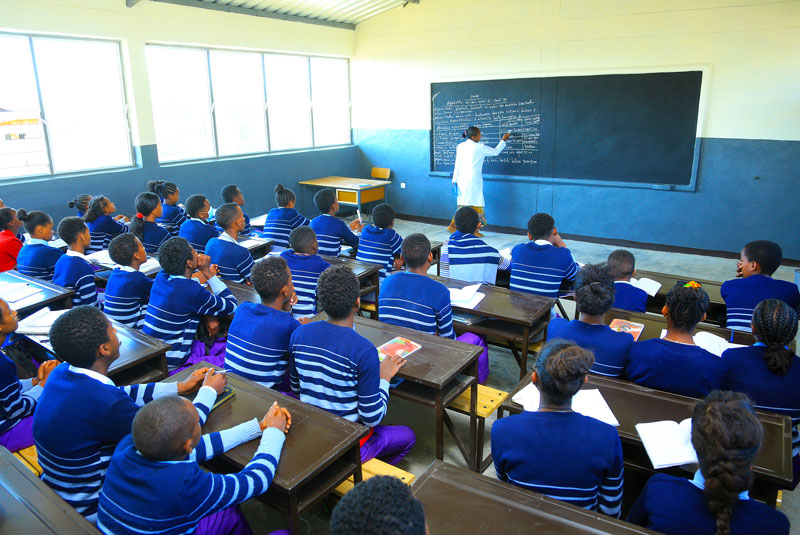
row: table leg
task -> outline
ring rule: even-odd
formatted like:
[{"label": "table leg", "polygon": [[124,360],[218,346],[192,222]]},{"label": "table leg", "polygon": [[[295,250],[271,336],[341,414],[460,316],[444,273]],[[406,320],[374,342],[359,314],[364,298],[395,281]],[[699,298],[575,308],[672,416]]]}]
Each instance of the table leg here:
[{"label": "table leg", "polygon": [[443,426],[444,412],[442,392],[441,390],[437,390],[435,404],[435,449],[436,459],[443,460]]},{"label": "table leg", "polygon": [[469,453],[470,457],[470,461],[473,465],[475,471],[480,473],[480,467],[482,460],[478,455],[478,451],[483,449],[478,447],[477,440],[477,407],[478,385],[478,366],[476,360],[472,367],[472,373],[474,380],[471,386],[470,403],[470,430],[469,439],[470,449]]},{"label": "table leg", "polygon": [[299,535],[302,533],[301,528],[298,510],[297,494],[293,493],[288,496],[288,500],[289,531],[293,535]]},{"label": "table leg", "polygon": [[378,305],[379,301],[380,281],[380,271],[379,271],[372,275],[372,284],[376,289],[374,293],[375,297],[375,312],[371,315],[371,319],[378,321],[379,319],[379,314]]},{"label": "table leg", "polygon": [[353,462],[357,467],[353,475],[355,484],[360,483],[363,477],[362,472],[362,464],[360,450],[360,446],[358,443],[353,447],[352,452]]},{"label": "table leg", "polygon": [[522,339],[523,345],[521,349],[520,375],[520,379],[524,378],[527,372],[527,364],[529,344],[530,326],[523,327],[523,334]]}]

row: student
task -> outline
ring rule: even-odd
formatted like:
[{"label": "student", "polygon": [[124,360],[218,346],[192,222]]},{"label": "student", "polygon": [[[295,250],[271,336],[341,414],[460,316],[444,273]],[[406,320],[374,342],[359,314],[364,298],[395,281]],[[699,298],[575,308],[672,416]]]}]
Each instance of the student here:
[{"label": "student", "polygon": [[510,285],[510,289],[556,298],[559,294],[559,288],[564,280],[573,281],[580,269],[563,240],[558,233],[554,220],[549,214],[537,213],[530,218],[527,225],[529,242],[515,246],[512,250]]},{"label": "student", "polygon": [[[198,324],[203,315],[230,315],[236,310],[236,299],[230,291],[211,269],[209,256],[198,255],[184,238],[174,237],[165,242],[159,250],[158,259],[162,269],[154,281],[146,314],[143,332],[162,340],[171,346],[166,355],[168,368],[172,371],[181,366],[188,357],[191,346],[197,332]],[[190,277],[197,270],[208,279],[209,292],[200,283]]]},{"label": "student", "polygon": [[[6,448],[13,453],[33,445],[33,412],[50,372],[60,363],[56,360],[47,360],[39,366],[37,376],[30,379],[19,380],[15,363],[0,350],[0,445]],[[18,324],[17,312],[11,309],[6,301],[0,298],[0,346],[4,346],[8,337],[16,331]]]},{"label": "student", "polygon": [[[535,412],[525,412],[498,420],[493,425],[491,433],[491,448],[496,472],[499,479],[574,505],[616,517],[620,515],[623,490],[623,456],[621,442],[616,429],[610,425],[572,410],[572,399],[584,384],[594,360],[591,352],[564,340],[552,340],[544,347],[538,357],[531,379],[540,393],[539,409]],[[531,447],[535,443],[537,450],[536,456],[531,454]]]},{"label": "student", "polygon": [[[203,435],[194,407],[188,400],[175,396],[169,396],[154,401],[139,410],[133,421],[132,432],[120,442],[111,460],[99,501],[98,526],[103,533],[113,535],[152,533],[155,526],[159,535],[178,535],[188,533],[223,535],[252,533],[237,504],[266,492],[274,477],[290,422],[289,412],[275,402],[261,421],[255,418],[223,431]],[[208,461],[232,448],[258,438],[260,442],[251,461],[239,473],[217,474],[204,470],[199,463]]]},{"label": "student", "polygon": [[147,192],[138,194],[135,200],[136,213],[130,225],[130,230],[143,244],[147,253],[152,254],[156,254],[160,246],[171,237],[169,232],[163,227],[157,224],[156,221],[161,215],[163,211],[162,204],[159,197],[155,193]]},{"label": "student", "polygon": [[238,243],[237,238],[244,227],[244,217],[241,209],[236,203],[229,203],[220,207],[215,213],[217,224],[225,231],[217,238],[213,238],[206,244],[206,253],[211,259],[212,263],[217,264],[219,268],[219,277],[224,280],[228,280],[239,283],[249,283],[250,276],[254,261],[249,250]]},{"label": "student", "polygon": [[352,232],[361,230],[363,226],[360,219],[353,220],[349,225],[335,216],[339,209],[339,204],[333,189],[325,188],[315,194],[314,203],[322,215],[315,217],[310,223],[311,228],[315,231],[319,246],[319,254],[325,256],[339,256],[343,242],[354,248],[358,246],[359,238]]},{"label": "student", "polygon": [[[227,204],[230,203],[235,203],[241,207],[244,215],[245,223],[244,229],[240,232],[240,236],[249,236],[251,233],[250,217],[244,212],[245,199],[240,189],[236,185],[230,184],[221,189],[221,195],[223,203]],[[223,231],[222,227],[217,226],[218,233],[222,233]]]},{"label": "student", "polygon": [[609,271],[614,281],[615,287],[615,295],[612,307],[617,309],[621,309],[636,312],[645,313],[647,304],[648,294],[643,290],[632,285],[630,281],[635,274],[635,257],[627,250],[619,249],[614,251],[608,256],[607,265]]},{"label": "student", "polygon": [[619,377],[624,375],[627,353],[634,340],[630,334],[613,330],[604,323],[604,315],[610,308],[615,295],[615,286],[605,266],[599,265],[585,265],[578,274],[575,287],[575,295],[576,307],[579,317],[572,321],[556,316],[551,319],[547,332],[548,338],[563,339],[570,341],[592,352],[595,358],[591,372],[600,375]]},{"label": "student", "polygon": [[479,214],[470,206],[465,206],[458,209],[455,214],[454,221],[456,230],[451,235],[447,244],[447,252],[449,260],[449,273],[452,278],[465,281],[495,284],[498,269],[507,270],[510,266],[510,261],[500,255],[498,251],[476,236],[480,225]]},{"label": "student", "polygon": [[73,306],[89,305],[101,307],[95,282],[95,272],[85,254],[91,243],[92,238],[89,229],[83,219],[73,216],[69,216],[60,221],[57,231],[60,238],[66,242],[69,247],[65,255],[62,255],[56,263],[54,269],[53,283],[60,286],[74,289],[75,293],[72,298]]},{"label": "student", "polygon": [[272,251],[280,251],[289,247],[288,237],[292,230],[301,226],[307,225],[311,222],[299,213],[295,208],[296,198],[294,192],[280,184],[275,187],[277,207],[270,210],[267,215],[262,236],[273,240]]},{"label": "student", "polygon": [[11,270],[16,266],[18,255],[22,247],[22,242],[17,235],[18,231],[22,227],[22,223],[17,217],[17,211],[9,207],[0,208],[0,272]]},{"label": "student", "polygon": [[170,236],[177,236],[181,225],[188,219],[186,213],[182,207],[178,205],[180,194],[178,186],[174,183],[161,180],[147,182],[147,191],[157,194],[160,198],[162,206],[162,214],[154,221],[169,232]]},{"label": "student", "polygon": [[98,196],[93,198],[86,213],[83,218],[89,228],[92,238],[91,244],[86,252],[91,253],[107,249],[110,240],[115,236],[121,233],[128,232],[129,228],[126,224],[130,221],[127,217],[120,215],[112,218],[111,214],[113,214],[116,210],[115,204],[109,199],[103,196]]},{"label": "student", "polygon": [[773,274],[779,267],[782,261],[782,249],[777,243],[764,240],[749,242],[742,250],[740,261],[737,266],[737,279],[726,281],[720,289],[727,308],[727,328],[749,331],[753,310],[757,304],[766,299],[775,298],[786,302],[800,315],[800,292],[794,283],[771,278]]},{"label": "student", "polygon": [[104,302],[104,311],[108,317],[134,329],[141,329],[143,325],[148,301],[154,280],[146,276],[138,269],[148,260],[143,244],[134,234],[126,233],[117,236],[111,240],[108,250],[111,260],[120,266],[113,270],[108,279],[105,291]]},{"label": "student", "polygon": [[752,465],[763,439],[763,428],[747,397],[738,393],[714,391],[695,406],[692,421],[692,443],[699,461],[699,469],[692,480],[658,473],[650,478],[627,517],[629,521],[666,535],[727,535],[764,534],[777,535],[790,534],[790,524],[785,515],[769,506],[749,498],[748,492],[753,484]]},{"label": "student", "polygon": [[290,377],[291,389],[304,402],[322,408],[348,420],[370,427],[370,433],[361,446],[361,461],[365,462],[376,457],[391,464],[399,463],[415,444],[415,434],[406,426],[379,426],[387,410],[389,395],[389,382],[406,362],[401,357],[389,356],[380,362],[374,344],[354,331],[354,318],[360,307],[360,285],[354,273],[346,265],[337,265],[325,270],[319,279],[318,294],[320,306],[328,316],[327,320],[309,323],[296,329],[290,339]]},{"label": "student", "polygon": [[298,301],[292,281],[292,275],[285,259],[279,256],[269,256],[255,263],[252,271],[251,280],[253,288],[260,295],[261,303],[245,302],[238,306],[228,332],[228,340],[225,358],[225,368],[261,385],[286,391],[289,389],[287,380],[284,384],[284,379],[288,377],[288,354],[291,334],[301,325],[291,314],[292,307]]},{"label": "student", "polygon": [[636,342],[630,347],[626,364],[626,377],[634,382],[647,387],[702,399],[711,391],[720,388],[729,372],[728,367],[719,357],[695,345],[693,335],[696,324],[705,319],[709,301],[708,296],[699,283],[691,281],[685,284],[678,283],[668,292],[662,313],[667,319],[667,332],[664,338]]},{"label": "student", "polygon": [[395,212],[389,204],[383,203],[375,207],[373,211],[373,223],[363,228],[356,259],[360,261],[382,265],[380,275],[381,281],[394,269],[400,269],[402,262],[399,258],[401,253],[402,238],[393,228],[395,217]]},{"label": "student", "polygon": [[428,277],[427,273],[433,259],[429,240],[425,235],[417,233],[406,237],[402,243],[402,259],[406,266],[407,270],[388,277],[381,286],[379,297],[379,316],[381,321],[427,333],[461,341],[482,347],[483,351],[478,359],[478,378],[480,384],[485,384],[489,374],[488,351],[486,342],[476,334],[466,332],[457,338],[453,327],[450,292],[445,285]]},{"label": "student", "polygon": [[189,394],[200,388],[194,401],[201,424],[205,421],[217,397],[225,388],[225,375],[209,373],[204,376],[194,376],[180,383],[155,383],[118,387],[107,377],[109,367],[119,356],[120,343],[113,326],[104,314],[96,308],[83,306],[68,310],[54,322],[49,333],[50,342],[57,357],[64,362],[54,369],[40,398],[34,415],[33,430],[39,462],[43,470],[42,480],[81,514],[94,523],[100,490],[113,451],[118,442],[130,433],[132,421],[139,407],[160,396]]},{"label": "student", "polygon": [[76,216],[82,218],[83,218],[87,211],[92,200],[92,196],[87,194],[78,194],[73,200],[68,203],[68,208],[76,210]]},{"label": "student", "polygon": [[396,477],[388,476],[375,476],[356,485],[338,502],[331,515],[330,535],[363,535],[368,533],[372,535],[428,535],[428,529],[422,504],[413,495],[408,485]]},{"label": "student", "polygon": [[219,237],[220,233],[215,227],[207,221],[210,210],[210,204],[207,198],[202,195],[192,195],[186,201],[186,212],[190,219],[184,222],[180,227],[179,236],[186,239],[195,250],[200,254],[205,254],[205,248],[209,240],[213,238]]},{"label": "student", "polygon": [[25,229],[31,237],[25,242],[17,257],[17,268],[20,273],[46,281],[52,281],[56,262],[65,254],[61,250],[50,245],[53,235],[53,221],[49,215],[40,211],[27,212],[20,209],[17,214],[18,219],[24,223]]},{"label": "student", "polygon": [[292,280],[297,296],[297,301],[292,310],[294,318],[309,317],[316,314],[317,284],[321,273],[331,266],[317,254],[318,244],[314,230],[306,226],[302,226],[291,231],[289,238],[290,248],[282,252],[280,256],[285,259],[291,272]]},{"label": "student", "polygon": [[798,329],[796,313],[786,302],[776,299],[769,299],[757,304],[752,317],[752,332],[757,341],[753,346],[728,349],[722,354],[722,359],[731,370],[722,387],[726,390],[746,393],[754,402],[757,409],[769,411],[791,416],[793,428],[793,461],[795,478],[794,485],[800,480],[800,393],[800,359],[788,347],[795,338]]}]

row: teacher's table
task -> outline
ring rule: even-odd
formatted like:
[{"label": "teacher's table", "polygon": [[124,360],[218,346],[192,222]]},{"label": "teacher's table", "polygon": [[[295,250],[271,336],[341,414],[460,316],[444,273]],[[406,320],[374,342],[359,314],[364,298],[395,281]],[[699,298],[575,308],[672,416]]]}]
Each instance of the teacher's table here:
[{"label": "teacher's table", "polygon": [[[543,331],[545,339],[549,318],[549,313],[554,303],[555,299],[507,289],[483,283],[477,291],[486,295],[474,308],[465,308],[453,305],[454,313],[475,315],[487,318],[486,320],[468,324],[454,320],[453,325],[457,332],[470,332],[502,340],[512,352],[520,368],[520,378],[526,375],[530,338]],[[461,288],[475,283],[435,276],[430,277],[444,284],[449,288]]]},{"label": "teacher's table", "polygon": [[[228,372],[228,385],[235,389],[235,394],[211,412],[203,428],[203,433],[218,432],[254,418],[262,419],[274,401],[291,412],[292,424],[284,444],[275,476],[268,490],[258,498],[288,515],[291,533],[300,534],[299,515],[325,497],[340,484],[352,475],[356,483],[361,482],[361,462],[359,441],[368,434],[368,428],[250,381],[234,373]],[[220,465],[230,471],[240,471],[254,457],[259,440],[253,440],[224,453],[211,462],[212,467]],[[201,362],[166,380],[172,382],[185,380],[195,369],[212,366],[206,362]]]},{"label": "teacher's table", "polygon": [[678,281],[683,284],[692,280],[699,282],[709,297],[709,309],[705,321],[723,326],[726,326],[726,306],[721,294],[722,282],[689,277],[681,275],[666,274],[657,272],[636,270],[636,278],[648,278],[657,281],[662,285],[655,296],[649,296],[647,302],[647,311],[660,314],[666,300],[666,295]]},{"label": "teacher's table", "polygon": [[[669,420],[678,422],[691,417],[697,399],[648,388],[625,380],[589,374],[586,389],[595,388],[599,390],[620,424],[617,429],[622,442],[626,469],[647,474],[655,472],[635,427],[639,423]],[[753,466],[756,481],[750,495],[774,507],[780,489],[791,487],[793,475],[792,460],[792,430],[791,419],[787,416],[766,412],[756,411],[764,429],[764,440]],[[498,410],[498,418],[506,411],[515,415],[524,409],[511,398],[532,381],[528,376],[512,392]],[[659,471],[682,477],[690,477],[697,469],[697,465],[684,465]]]},{"label": "teacher's table", "polygon": [[329,176],[315,179],[299,181],[305,192],[305,187],[318,188],[329,188],[335,191],[337,201],[340,205],[356,207],[363,214],[362,205],[371,202],[384,200],[386,196],[385,186],[390,185],[391,181],[333,176]]},{"label": "teacher's table", "polygon": [[72,297],[75,293],[74,289],[69,289],[38,279],[20,273],[14,270],[10,270],[0,273],[0,286],[4,283],[17,284],[25,284],[39,291],[36,293],[15,301],[8,301],[8,297],[0,294],[0,298],[6,299],[11,309],[16,310],[20,318],[24,318],[34,312],[48,306],[57,309],[72,308]]}]

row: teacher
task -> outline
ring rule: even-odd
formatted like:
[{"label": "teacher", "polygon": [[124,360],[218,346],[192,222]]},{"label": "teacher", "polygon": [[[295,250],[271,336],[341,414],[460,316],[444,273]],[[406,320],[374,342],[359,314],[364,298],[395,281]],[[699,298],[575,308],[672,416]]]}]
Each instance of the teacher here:
[{"label": "teacher", "polygon": [[[457,207],[471,206],[477,213],[483,226],[487,224],[484,206],[482,167],[486,156],[498,156],[506,146],[506,140],[510,137],[510,132],[503,135],[502,139],[495,148],[489,147],[480,142],[481,138],[481,129],[471,125],[462,135],[466,140],[457,146],[455,163],[452,181],[457,188]],[[451,233],[456,231],[454,217],[447,230]],[[481,233],[477,230],[476,235],[480,237]]]}]

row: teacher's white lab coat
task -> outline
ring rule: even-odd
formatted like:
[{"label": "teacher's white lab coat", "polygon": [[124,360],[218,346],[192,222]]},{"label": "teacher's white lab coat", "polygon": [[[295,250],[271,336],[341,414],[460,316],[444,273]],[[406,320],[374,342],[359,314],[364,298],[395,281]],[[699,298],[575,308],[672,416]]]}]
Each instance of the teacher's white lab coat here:
[{"label": "teacher's white lab coat", "polygon": [[458,184],[458,193],[457,204],[463,206],[485,206],[483,191],[483,184],[482,169],[484,161],[487,156],[497,156],[506,146],[506,142],[501,140],[494,149],[481,143],[468,139],[457,146],[455,163],[452,182]]}]

